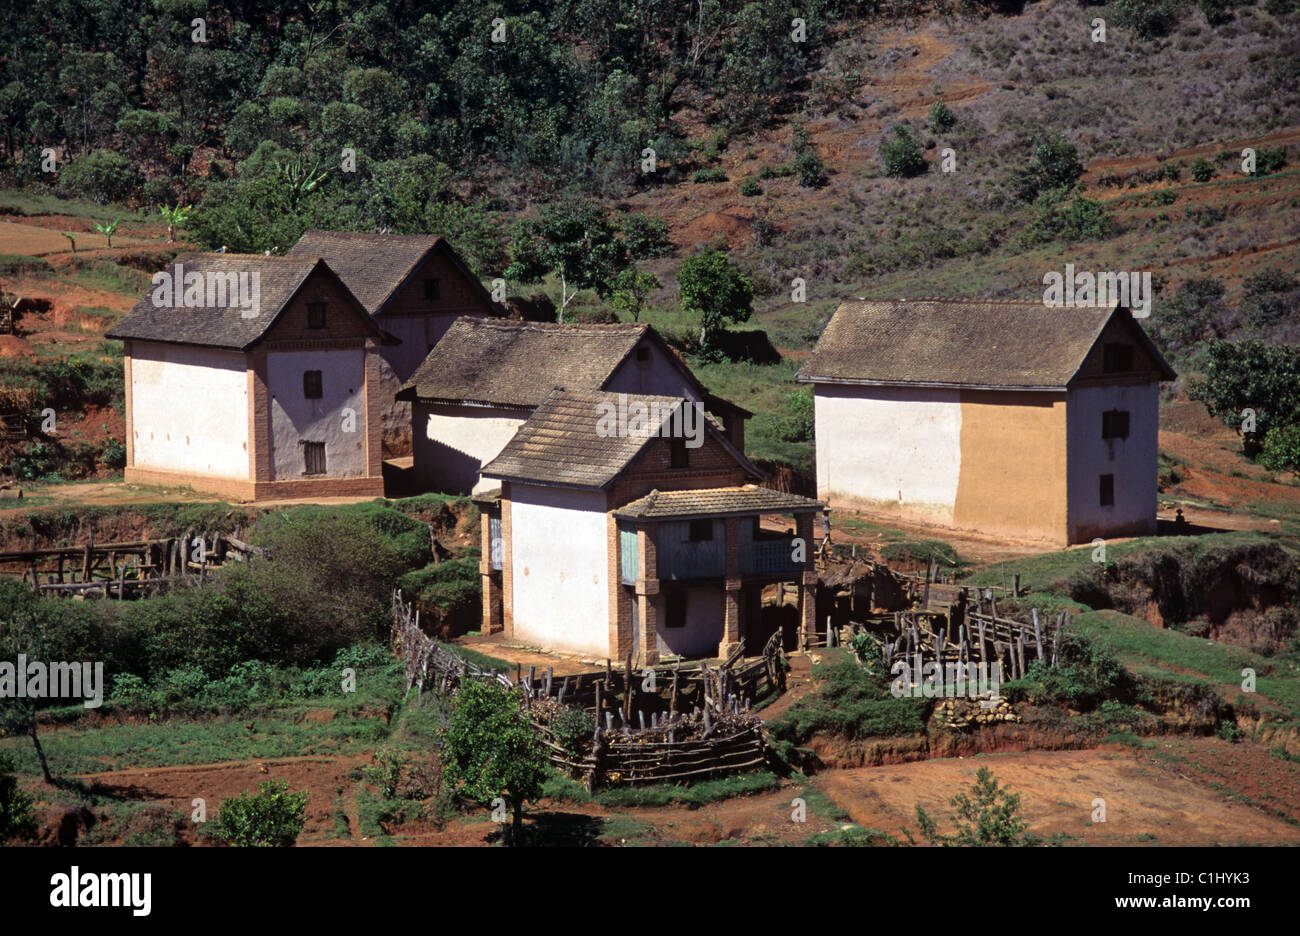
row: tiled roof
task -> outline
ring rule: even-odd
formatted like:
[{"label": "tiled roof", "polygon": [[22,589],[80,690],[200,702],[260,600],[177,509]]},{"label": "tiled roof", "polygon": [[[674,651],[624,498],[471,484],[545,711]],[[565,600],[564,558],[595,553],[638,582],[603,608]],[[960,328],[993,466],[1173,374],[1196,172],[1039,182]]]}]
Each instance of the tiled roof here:
[{"label": "tiled roof", "polygon": [[[1127,311],[1104,308],[1052,308],[1039,301],[1007,301],[968,299],[850,300],[840,304],[798,377],[800,381],[1023,389],[1065,389],[1114,313],[1131,318]],[[1167,366],[1140,328],[1134,323],[1148,349],[1166,370]]]},{"label": "tiled roof", "polygon": [[670,491],[653,491],[638,500],[630,502],[615,512],[616,516],[629,519],[658,519],[700,516],[747,515],[812,510],[821,510],[825,506],[823,502],[766,488],[748,485],[741,487]]},{"label": "tiled roof", "polygon": [[[587,488],[605,488],[621,475],[654,436],[649,434],[601,434],[602,404],[618,406],[621,398],[629,407],[636,403],[657,407],[660,413],[667,415],[678,405],[689,405],[689,401],[677,397],[614,393],[594,390],[558,391],[552,392],[537,408],[495,459],[483,466],[481,473],[484,477]],[[732,454],[736,461],[756,478],[762,473],[729,443],[712,420],[706,420],[704,431]]]},{"label": "tiled roof", "polygon": [[556,386],[576,390],[601,388],[650,327],[632,323],[589,325],[526,322],[465,316],[456,320],[405,385],[403,398],[452,402],[473,402],[530,408],[539,405]]},{"label": "tiled roof", "polygon": [[304,233],[287,254],[292,257],[323,257],[371,315],[378,313],[406,278],[429,252],[442,243],[442,238],[435,235],[401,235],[311,230]]},{"label": "tiled roof", "polygon": [[255,316],[245,318],[235,296],[228,296],[226,306],[177,307],[170,305],[154,305],[152,287],[123,319],[105,333],[109,338],[149,340],[244,350],[260,339],[289,301],[318,265],[329,271],[319,258],[283,257],[213,253],[180,254],[166,271],[174,275],[176,265],[180,265],[184,273],[259,274],[259,307]]}]

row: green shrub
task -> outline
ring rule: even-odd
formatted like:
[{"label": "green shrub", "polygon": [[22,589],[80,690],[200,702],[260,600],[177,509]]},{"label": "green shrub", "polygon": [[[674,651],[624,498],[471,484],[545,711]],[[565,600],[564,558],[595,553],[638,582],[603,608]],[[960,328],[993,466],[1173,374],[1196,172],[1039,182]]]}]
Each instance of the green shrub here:
[{"label": "green shrub", "polygon": [[1208,161],[1203,157],[1198,156],[1192,163],[1190,167],[1190,173],[1194,181],[1200,183],[1204,183],[1209,181],[1218,173],[1213,164]]},{"label": "green shrub", "polygon": [[1128,676],[1110,648],[1077,634],[1067,632],[1062,634],[1057,650],[1057,665],[1052,667],[1048,661],[1034,661],[1028,669],[1024,680],[1032,685],[1035,700],[1064,705],[1080,711],[1090,711],[1104,700],[1114,698],[1127,683]]},{"label": "green shrub", "polygon": [[868,672],[846,656],[833,662],[821,664],[814,670],[818,684],[814,693],[798,702],[768,726],[773,738],[794,745],[803,744],[818,734],[834,735],[851,740],[876,736],[906,736],[923,732],[927,711],[926,700],[893,697],[887,693],[886,674]]},{"label": "green shrub", "polygon": [[967,847],[978,846],[1022,846],[1038,844],[1038,840],[1026,834],[1028,823],[1021,815],[1021,801],[1019,795],[1000,787],[995,777],[987,767],[980,767],[969,795],[960,792],[949,801],[955,809],[954,824],[956,833],[950,837],[940,834],[935,823],[920,805],[915,806],[918,828],[932,845]]},{"label": "green shrub", "polygon": [[288,793],[288,783],[273,780],[263,782],[256,794],[242,794],[221,804],[212,834],[228,845],[240,847],[289,847],[294,845],[305,823],[304,815],[308,793]]},{"label": "green shrub", "polygon": [[692,174],[692,182],[697,183],[717,183],[727,181],[726,171],[721,168],[709,168],[697,170]]},{"label": "green shrub", "polygon": [[794,160],[794,167],[802,186],[813,188],[820,188],[826,184],[825,168],[819,156],[809,147],[800,152]]},{"label": "green shrub", "polygon": [[883,170],[887,176],[907,179],[927,172],[927,165],[923,157],[921,148],[905,125],[897,125],[894,129],[894,137],[886,141],[882,149]]},{"label": "green shrub", "polygon": [[1180,18],[1181,5],[1177,0],[1117,0],[1115,6],[1117,23],[1125,28],[1131,29],[1141,38],[1148,39],[1167,35]]},{"label": "green shrub", "polygon": [[7,752],[0,752],[0,845],[14,837],[29,837],[35,833],[36,827],[31,797],[19,785],[14,772],[13,760]]},{"label": "green shrub", "polygon": [[1274,471],[1285,471],[1300,472],[1300,424],[1271,428],[1265,436],[1259,459],[1264,466]]},{"label": "green shrub", "polygon": [[747,177],[740,185],[739,190],[741,195],[749,197],[758,196],[763,194],[763,190],[758,181],[751,177]]},{"label": "green shrub", "polygon": [[140,175],[134,164],[125,156],[113,150],[98,150],[74,160],[59,171],[59,187],[62,192],[87,198],[99,202],[123,202],[137,189],[141,181]]},{"label": "green shrub", "polygon": [[1069,190],[1083,173],[1083,166],[1075,146],[1067,142],[1058,134],[1039,135],[1035,137],[1030,161],[1024,169],[1012,174],[1011,186],[1018,198],[1026,202],[1034,202],[1041,194],[1054,190],[1061,190],[1055,197],[1056,201],[1063,201]]},{"label": "green shrub", "polygon": [[931,131],[940,134],[945,133],[952,129],[956,122],[956,117],[950,109],[941,101],[937,101],[932,104],[929,113]]},{"label": "green shrub", "polygon": [[582,709],[567,708],[551,719],[548,726],[562,747],[578,758],[582,756],[592,738],[595,726],[594,716]]},{"label": "green shrub", "polygon": [[628,251],[632,258],[640,260],[663,256],[671,252],[672,246],[667,237],[667,223],[659,219],[642,215],[628,215],[621,224]]}]

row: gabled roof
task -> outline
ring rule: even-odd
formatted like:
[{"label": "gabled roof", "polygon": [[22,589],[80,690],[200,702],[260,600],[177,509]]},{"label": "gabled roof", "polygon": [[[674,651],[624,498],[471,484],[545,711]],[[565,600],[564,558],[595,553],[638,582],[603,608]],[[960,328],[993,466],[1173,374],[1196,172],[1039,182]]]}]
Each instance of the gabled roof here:
[{"label": "gabled roof", "polygon": [[649,325],[628,323],[592,325],[529,322],[464,316],[455,321],[407,382],[399,399],[481,403],[529,408],[539,405],[555,387],[595,390],[602,387],[645,334]]},{"label": "gabled roof", "polygon": [[1176,375],[1126,308],[1052,308],[1039,301],[1011,301],[967,299],[849,300],[840,304],[798,377],[801,382],[1036,390],[1062,390],[1068,387],[1111,318],[1119,315],[1143,346],[1166,381]]},{"label": "gabled roof", "polygon": [[739,487],[668,491],[655,490],[615,511],[616,516],[628,519],[660,519],[731,515],[738,516],[824,509],[824,502],[753,485]]},{"label": "gabled roof", "polygon": [[445,250],[472,287],[481,293],[483,300],[490,304],[490,295],[446,241],[438,235],[405,235],[311,230],[304,233],[287,254],[292,257],[322,257],[328,262],[371,315],[379,314],[429,254],[436,249]]},{"label": "gabled roof", "polygon": [[698,392],[711,412],[734,412],[747,418],[753,413],[709,393],[653,328],[645,323],[590,324],[534,322],[462,316],[453,323],[397,395],[398,400],[496,405],[525,409],[536,408],[556,386],[574,390],[603,388],[642,340],[658,345],[663,355]]},{"label": "gabled roof", "polygon": [[[163,271],[175,277],[178,266],[186,277],[191,273],[224,275],[258,274],[258,306],[256,315],[245,317],[236,294],[227,294],[225,305],[206,306],[207,290],[203,293],[205,305],[194,307],[154,303],[156,286],[152,286],[124,318],[106,332],[106,337],[246,350],[263,337],[308,279],[316,272],[333,280],[354,304],[355,299],[327,264],[319,258],[285,257],[215,253],[190,253],[177,256],[172,266]],[[383,335],[358,304],[356,310],[377,338]],[[183,292],[183,284],[178,284],[177,289]]]},{"label": "gabled roof", "polygon": [[[638,403],[667,416],[675,407],[692,405],[685,398],[634,394],[621,394],[595,390],[568,391],[555,390],[537,407],[495,459],[482,467],[482,476],[547,485],[604,489],[629,469],[657,435],[658,426],[643,434],[607,432],[602,424],[603,407],[633,406]],[[704,420],[704,432],[724,448],[753,478],[760,479],[763,474],[731,444],[711,420]]]}]

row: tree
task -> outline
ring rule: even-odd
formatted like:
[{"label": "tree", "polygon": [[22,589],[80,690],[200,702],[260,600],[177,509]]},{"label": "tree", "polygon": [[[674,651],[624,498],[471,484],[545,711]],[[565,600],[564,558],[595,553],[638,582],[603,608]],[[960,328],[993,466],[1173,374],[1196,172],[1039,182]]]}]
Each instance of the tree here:
[{"label": "tree", "polygon": [[125,201],[140,183],[139,172],[127,157],[111,150],[99,150],[81,157],[62,169],[59,176],[59,187],[62,192],[104,203]]},{"label": "tree", "polygon": [[446,779],[480,805],[491,806],[496,800],[504,800],[512,809],[510,845],[522,843],[522,811],[524,803],[541,795],[543,784],[549,772],[549,762],[533,728],[519,711],[516,699],[495,683],[482,680],[467,680],[455,696],[455,707],[444,735],[444,769]]},{"label": "tree", "polygon": [[752,312],[753,287],[747,277],[730,263],[725,253],[714,249],[706,249],[687,259],[678,271],[678,288],[680,301],[685,311],[700,316],[700,346],[705,353],[711,353],[718,333],[728,321],[741,322],[748,320]]},{"label": "tree", "polygon": [[980,767],[969,795],[960,792],[949,801],[955,809],[954,823],[956,834],[948,837],[939,833],[936,823],[918,803],[916,810],[918,827],[929,842],[934,845],[967,847],[974,846],[1020,846],[1037,844],[1037,839],[1024,833],[1029,824],[1020,814],[1020,796],[1000,787],[995,777],[987,767]]},{"label": "tree", "polygon": [[107,247],[111,249],[112,245],[112,239],[116,232],[120,224],[120,219],[115,219],[111,221],[102,223],[96,221],[91,225],[106,238]]},{"label": "tree", "polygon": [[[29,660],[41,660],[45,657],[42,630],[35,619],[35,607],[25,604],[13,609],[0,624],[0,660],[16,662],[21,654]],[[37,712],[39,700],[25,696],[5,699],[0,704],[0,735],[15,736],[25,734],[32,739],[45,783],[54,783],[45,752],[39,738]],[[25,679],[27,674],[18,671],[14,678]]]},{"label": "tree", "polygon": [[884,171],[887,176],[903,178],[913,177],[927,172],[927,166],[920,147],[906,126],[901,124],[894,127],[894,139],[886,141],[882,148],[882,159]]},{"label": "tree", "polygon": [[1225,289],[1221,282],[1211,277],[1201,277],[1186,280],[1168,302],[1161,302],[1151,323],[1151,333],[1164,350],[1173,351],[1191,348],[1208,337],[1221,337],[1228,331],[1234,317],[1224,302]]},{"label": "tree", "polygon": [[563,322],[565,310],[582,289],[593,289],[603,300],[613,291],[615,276],[629,264],[626,242],[616,236],[614,228],[599,205],[589,199],[562,201],[545,207],[538,222],[525,222],[517,227],[512,251],[513,261],[505,272],[507,278],[527,282],[535,282],[548,272],[558,273],[561,283],[561,301],[559,307],[559,320]]},{"label": "tree", "polygon": [[1189,397],[1204,401],[1210,413],[1238,431],[1249,425],[1247,417],[1254,417],[1254,432],[1243,432],[1246,451],[1251,454],[1259,451],[1259,440],[1265,439],[1272,429],[1293,424],[1300,413],[1300,347],[1276,344],[1253,340],[1234,343],[1215,339],[1208,345],[1205,372],[1202,378],[1188,382]]},{"label": "tree", "polygon": [[615,287],[610,303],[617,311],[629,313],[633,322],[638,321],[648,295],[662,285],[658,278],[651,272],[630,268],[620,272],[615,281]]},{"label": "tree", "polygon": [[304,810],[309,794],[305,792],[289,793],[287,782],[270,780],[262,783],[257,794],[242,794],[222,802],[212,834],[233,847],[292,847],[305,824]]}]

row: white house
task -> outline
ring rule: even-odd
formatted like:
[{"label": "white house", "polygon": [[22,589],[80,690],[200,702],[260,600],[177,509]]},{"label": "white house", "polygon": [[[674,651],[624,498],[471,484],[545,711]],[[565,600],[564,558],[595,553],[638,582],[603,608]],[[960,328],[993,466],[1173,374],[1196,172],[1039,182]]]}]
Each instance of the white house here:
[{"label": "white house", "polygon": [[236,500],[347,495],[382,495],[379,379],[381,346],[390,341],[323,259],[212,254],[183,254],[155,278],[155,285],[107,335],[124,342],[126,414],[126,481],[187,486]]},{"label": "white house", "polygon": [[[622,660],[631,653],[639,663],[654,663],[664,655],[725,656],[743,642],[754,654],[770,635],[760,629],[763,585],[785,581],[797,585],[801,625],[808,634],[814,626],[815,584],[813,521],[822,503],[754,485],[762,475],[730,441],[715,420],[705,419],[691,438],[675,433],[672,424],[652,420],[644,432],[611,432],[601,426],[605,413],[618,406],[669,409],[693,404],[686,398],[590,391],[552,391],[497,456],[483,467],[483,477],[500,486],[475,497],[481,508],[484,632],[501,630],[514,639],[554,649]],[[776,515],[802,539],[760,528],[759,518]]]},{"label": "white house", "polygon": [[594,325],[548,323],[468,317],[457,320],[431,351],[396,398],[412,404],[415,488],[461,494],[484,489],[480,468],[495,457],[554,388],[679,396],[701,402],[721,422],[733,444],[743,451],[744,422],[751,413],[709,393],[650,325],[630,323]]},{"label": "white house", "polygon": [[797,379],[814,388],[818,495],[833,505],[893,511],[902,517],[1015,538],[1069,544],[1100,537],[1148,534],[1156,530],[1158,383],[1174,379],[1174,372],[1127,309],[1051,308],[1040,302],[926,299],[846,301],[839,306]]}]

